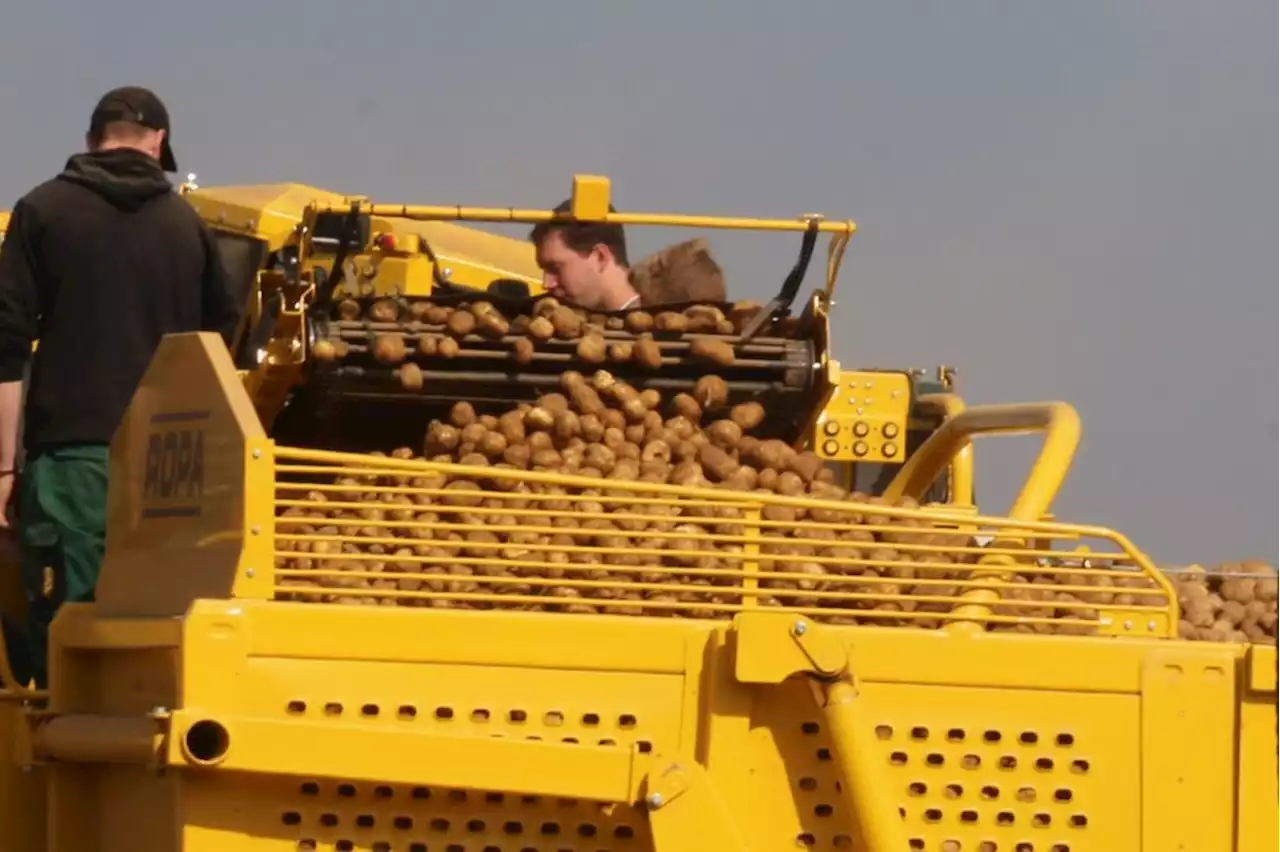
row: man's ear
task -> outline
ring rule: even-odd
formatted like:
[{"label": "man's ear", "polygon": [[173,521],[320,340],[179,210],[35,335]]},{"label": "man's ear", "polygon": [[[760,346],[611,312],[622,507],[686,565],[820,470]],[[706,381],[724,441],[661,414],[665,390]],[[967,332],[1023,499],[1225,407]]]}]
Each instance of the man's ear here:
[{"label": "man's ear", "polygon": [[596,243],[591,250],[591,256],[597,267],[598,271],[602,271],[614,263],[614,258],[610,249],[604,243]]}]

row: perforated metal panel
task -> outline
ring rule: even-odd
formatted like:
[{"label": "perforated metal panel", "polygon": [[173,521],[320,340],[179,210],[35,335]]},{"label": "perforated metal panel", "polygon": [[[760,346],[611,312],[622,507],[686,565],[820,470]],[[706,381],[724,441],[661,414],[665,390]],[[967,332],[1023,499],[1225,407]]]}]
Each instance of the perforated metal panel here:
[{"label": "perforated metal panel", "polygon": [[[1138,701],[1137,697],[873,683],[864,686],[876,723],[869,739],[882,754],[885,781],[894,791],[906,825],[911,849],[953,852],[1067,852],[1091,849],[1140,849],[1139,806]],[[817,714],[795,712],[809,700],[805,684],[788,685],[782,694],[760,707],[756,722],[772,734],[760,747],[777,746],[781,763],[759,754],[756,801],[794,801],[794,819],[777,826],[772,848],[859,849],[848,813],[844,811],[841,784],[831,743]]]},{"label": "perforated metal panel", "polygon": [[[261,659],[250,664],[245,679],[246,711],[254,715],[476,737],[502,737],[566,743],[584,748],[627,749],[634,745],[642,755],[653,752],[656,743],[675,748],[680,736],[682,678],[642,673],[559,671],[481,666],[446,666]],[[646,813],[635,808],[553,797],[303,778],[270,785],[260,800],[232,792],[242,808],[270,811],[254,817],[278,839],[260,848],[322,852],[486,852],[644,850],[652,847]],[[210,789],[210,812],[219,810],[215,801],[232,791]]]}]

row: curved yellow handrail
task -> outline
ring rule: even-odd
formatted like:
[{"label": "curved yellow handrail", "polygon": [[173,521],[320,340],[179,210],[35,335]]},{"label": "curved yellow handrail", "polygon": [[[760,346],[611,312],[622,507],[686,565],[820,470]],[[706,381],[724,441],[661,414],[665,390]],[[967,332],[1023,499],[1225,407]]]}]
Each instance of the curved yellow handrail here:
[{"label": "curved yellow handrail", "polygon": [[[951,459],[949,470],[950,481],[949,485],[948,504],[953,506],[966,507],[974,507],[974,467],[972,442],[964,445]],[[952,393],[937,393],[920,396],[916,401],[919,406],[931,413],[940,414],[945,421],[953,420],[967,409],[962,397]]]},{"label": "curved yellow handrail", "polygon": [[891,502],[902,496],[918,497],[929,487],[958,454],[969,448],[973,437],[982,434],[1022,434],[1036,432],[1044,432],[1043,445],[1028,477],[1008,514],[1009,518],[1020,521],[1036,521],[1044,517],[1068,474],[1081,434],[1080,419],[1074,407],[1064,402],[975,406],[946,421],[908,460],[884,492],[884,497]]}]

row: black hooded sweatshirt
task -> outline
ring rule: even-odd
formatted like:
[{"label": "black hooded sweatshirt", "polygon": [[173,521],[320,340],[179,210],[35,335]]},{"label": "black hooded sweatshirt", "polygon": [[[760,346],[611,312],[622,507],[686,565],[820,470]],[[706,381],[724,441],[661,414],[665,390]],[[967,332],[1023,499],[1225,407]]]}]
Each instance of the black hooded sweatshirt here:
[{"label": "black hooded sweatshirt", "polygon": [[[15,204],[0,254],[0,383],[22,380],[29,358],[32,362],[24,414],[24,444],[28,455],[58,444],[109,443],[160,341],[166,333],[203,330],[219,332],[229,341],[242,307],[232,301],[214,238],[190,205],[174,191],[157,161],[140,152],[122,149],[72,155],[62,173],[32,190]],[[36,354],[30,352],[34,339],[39,341]]]}]

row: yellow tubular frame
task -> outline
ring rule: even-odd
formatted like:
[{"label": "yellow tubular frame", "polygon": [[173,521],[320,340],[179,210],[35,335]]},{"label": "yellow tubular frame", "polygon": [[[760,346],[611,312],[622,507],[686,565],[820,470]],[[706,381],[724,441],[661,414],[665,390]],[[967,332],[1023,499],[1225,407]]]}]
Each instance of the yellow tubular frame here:
[{"label": "yellow tubular frame", "polygon": [[[1036,403],[981,406],[970,408],[947,420],[906,462],[884,492],[885,499],[890,502],[904,496],[919,497],[953,461],[959,454],[970,450],[972,438],[982,434],[1011,434],[1044,433],[1042,448],[1007,517],[1020,521],[1037,521],[1046,515],[1068,474],[1081,434],[1080,418],[1074,408],[1065,402]],[[972,495],[972,478],[967,485]]]},{"label": "yellow tubular frame", "polygon": [[[949,505],[965,508],[974,506],[974,467],[972,442],[967,442],[951,458],[949,469]],[[927,412],[941,415],[944,421],[954,420],[966,410],[965,404],[960,396],[950,393],[937,393],[918,397],[917,404]]]}]

